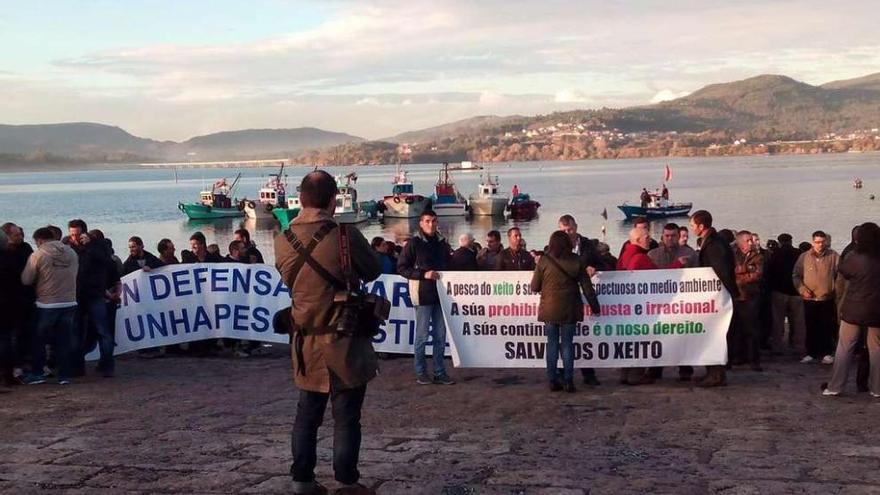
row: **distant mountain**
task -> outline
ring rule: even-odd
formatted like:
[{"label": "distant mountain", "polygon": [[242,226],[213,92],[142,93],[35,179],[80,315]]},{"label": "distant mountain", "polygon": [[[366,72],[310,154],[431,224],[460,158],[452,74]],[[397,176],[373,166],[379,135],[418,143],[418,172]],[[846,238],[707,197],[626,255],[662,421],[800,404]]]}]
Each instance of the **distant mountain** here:
[{"label": "distant mountain", "polygon": [[157,141],[134,136],[118,127],[92,123],[65,123],[37,125],[0,125],[0,156],[35,157],[35,162],[46,156],[69,158],[76,161],[113,162],[147,160],[186,160],[189,153],[195,152],[198,160],[235,159],[269,157],[281,154],[289,154],[348,143],[362,142],[363,138],[341,133],[325,131],[316,128],[280,129],[258,129],[224,132],[196,137],[181,143],[170,141]]},{"label": "distant mountain", "polygon": [[453,136],[482,133],[486,131],[496,131],[509,128],[518,130],[524,123],[533,118],[516,115],[503,117],[491,115],[484,115],[461,120],[429,128],[406,132],[382,140],[399,143],[422,143],[434,141]]},{"label": "distant mountain", "polygon": [[292,129],[252,129],[237,131],[221,132],[192,138],[178,145],[187,153],[194,152],[200,157],[224,157],[265,156],[273,154],[298,152],[308,149],[316,149],[348,143],[363,142],[363,138],[343,133],[331,132],[311,127]]},{"label": "distant mountain", "polygon": [[880,73],[873,74],[857,78],[846,80],[834,81],[821,85],[822,88],[829,89],[859,89],[871,91],[880,91]]}]

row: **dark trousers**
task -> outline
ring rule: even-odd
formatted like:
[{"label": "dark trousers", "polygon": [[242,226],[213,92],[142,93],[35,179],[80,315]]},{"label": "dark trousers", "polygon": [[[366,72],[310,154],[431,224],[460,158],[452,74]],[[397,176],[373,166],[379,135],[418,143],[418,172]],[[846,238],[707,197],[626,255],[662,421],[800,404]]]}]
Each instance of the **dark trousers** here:
[{"label": "dark trousers", "polygon": [[318,430],[322,423],[328,399],[330,401],[334,423],[333,450],[333,466],[336,480],[343,484],[354,484],[360,479],[357,467],[361,442],[361,412],[366,390],[366,385],[351,389],[339,389],[336,384],[337,380],[331,373],[331,390],[329,394],[301,390],[297,407],[297,411],[292,433],[292,448],[293,462],[290,469],[293,481],[307,483],[315,480],[314,471],[317,460],[317,438]]},{"label": "dark trousers", "polygon": [[0,384],[11,381],[13,372],[13,329],[0,324]]},{"label": "dark trousers", "polygon": [[32,354],[32,373],[36,375],[42,375],[46,357],[45,347],[47,343],[51,345],[52,351],[58,366],[58,380],[68,379],[72,376],[71,355],[74,343],[73,337],[75,306],[66,308],[38,308],[36,314],[36,326],[31,341],[33,345]]},{"label": "dark trousers", "polygon": [[761,301],[758,297],[745,301],[734,301],[733,324],[728,336],[729,361],[733,363],[743,362],[753,364],[757,364],[761,361],[759,352],[761,335],[760,322]]},{"label": "dark trousers", "polygon": [[806,341],[807,355],[820,360],[825,355],[835,355],[837,322],[836,306],[834,300],[820,301],[804,300],[804,311],[806,331]]}]

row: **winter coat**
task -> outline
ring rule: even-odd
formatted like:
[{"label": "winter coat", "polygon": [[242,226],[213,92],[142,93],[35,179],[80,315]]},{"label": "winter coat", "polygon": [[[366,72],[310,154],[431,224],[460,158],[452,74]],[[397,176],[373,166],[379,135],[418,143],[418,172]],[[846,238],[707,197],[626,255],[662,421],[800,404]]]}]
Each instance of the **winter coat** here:
[{"label": "winter coat", "polygon": [[[688,246],[677,246],[670,250],[663,246],[652,249],[648,252],[648,256],[658,269],[678,269],[690,267],[696,265],[696,252]],[[679,258],[687,258],[687,264],[682,264]]]},{"label": "winter coat", "polygon": [[638,245],[632,244],[627,244],[624,248],[623,252],[618,261],[617,270],[648,270],[657,268],[648,256],[648,251]]},{"label": "winter coat", "polygon": [[793,283],[792,275],[797,261],[801,254],[799,250],[790,245],[783,245],[773,253],[769,260],[765,260],[765,277],[771,291],[793,296],[799,295]]},{"label": "winter coat", "polygon": [[[335,387],[346,389],[359,387],[375,377],[378,371],[378,362],[370,337],[341,335],[332,330],[336,325],[339,312],[333,301],[337,289],[307,264],[296,267],[299,256],[283,232],[275,238],[276,266],[281,273],[282,279],[292,292],[292,315],[294,326],[294,339],[302,338],[302,363],[298,358],[295,345],[291,346],[295,383],[299,389],[329,394],[332,378]],[[359,229],[348,226],[346,230],[349,236],[351,264],[356,279],[351,282],[375,280],[381,273],[379,260]],[[339,280],[344,279],[339,250],[339,226],[329,231],[311,253],[312,258]],[[304,208],[288,227],[304,245],[308,245],[313,235],[326,223],[336,224],[331,215],[317,208]],[[316,330],[331,328],[330,332]]]},{"label": "winter coat", "polygon": [[25,285],[34,285],[36,289],[36,303],[39,308],[49,305],[76,305],[77,299],[77,284],[79,265],[79,259],[73,249],[59,241],[49,241],[42,244],[30,257],[21,274],[21,282]]},{"label": "winter coat", "polygon": [[738,301],[747,301],[760,297],[764,274],[764,257],[760,251],[752,250],[747,253],[743,253],[740,249],[736,249],[734,254],[735,264],[735,272],[736,282],[739,293]]},{"label": "winter coat", "polygon": [[880,327],[880,260],[855,251],[848,254],[839,267],[840,276],[847,281],[846,294],[841,307],[841,318],[846,322],[861,326],[874,327]]},{"label": "winter coat", "polygon": [[219,263],[223,262],[223,258],[218,254],[210,252],[207,252],[204,261],[200,261],[194,253],[190,250],[185,250],[181,252],[181,263],[185,264],[196,263]]},{"label": "winter coat", "polygon": [[155,269],[164,266],[164,263],[151,253],[144,251],[144,256],[141,258],[136,258],[133,256],[129,256],[123,264],[122,274],[127,275],[143,268],[139,265],[139,260],[145,261],[145,265],[151,269]]},{"label": "winter coat", "polygon": [[729,293],[732,299],[737,299],[739,295],[734,269],[735,265],[734,256],[731,246],[718,236],[717,232],[714,228],[710,228],[706,236],[703,237],[699,252],[699,266],[704,267],[711,267]]},{"label": "winter coat", "polygon": [[501,248],[497,251],[492,251],[487,247],[483,247],[477,255],[476,257],[479,270],[486,271],[492,271],[497,270],[498,259],[503,251]]},{"label": "winter coat", "polygon": [[496,270],[503,271],[532,271],[535,267],[534,259],[528,251],[521,249],[515,252],[510,248],[505,248],[499,255],[496,263]]},{"label": "winter coat", "polygon": [[598,270],[605,269],[614,269],[614,267],[607,267],[599,254],[597,246],[598,241],[589,239],[579,234],[578,233],[575,245],[575,253],[584,267],[592,267]]},{"label": "winter coat", "polygon": [[447,269],[451,271],[477,271],[478,267],[476,253],[473,249],[466,247],[460,247],[453,252],[449,265]]},{"label": "winter coat", "polygon": [[115,262],[112,258],[110,248],[106,242],[96,238],[84,246],[78,248],[77,252],[79,263],[79,269],[77,279],[77,301],[86,302],[104,298],[106,291],[120,281],[119,271]]},{"label": "winter coat", "polygon": [[813,294],[812,301],[820,301],[833,300],[835,296],[835,279],[837,275],[839,256],[834,250],[826,249],[821,256],[812,249],[801,254],[794,267],[792,278],[794,286],[799,291],[805,288],[810,290]]},{"label": "winter coat", "polygon": [[440,271],[448,268],[451,257],[451,250],[446,240],[439,232],[431,237],[426,237],[420,229],[404,246],[398,261],[398,273],[405,278],[410,280],[410,296],[414,305],[434,305],[439,304],[439,295],[437,291],[437,281],[424,279],[425,273],[429,271]]},{"label": "winter coat", "polygon": [[598,314],[600,310],[598,300],[591,281],[586,272],[586,268],[576,255],[567,253],[559,258],[555,258],[559,266],[551,262],[549,254],[544,254],[537,263],[531,282],[531,291],[540,293],[540,299],[537,320],[545,323],[568,324],[583,321],[584,317],[584,307],[582,293],[586,298],[592,312]]}]

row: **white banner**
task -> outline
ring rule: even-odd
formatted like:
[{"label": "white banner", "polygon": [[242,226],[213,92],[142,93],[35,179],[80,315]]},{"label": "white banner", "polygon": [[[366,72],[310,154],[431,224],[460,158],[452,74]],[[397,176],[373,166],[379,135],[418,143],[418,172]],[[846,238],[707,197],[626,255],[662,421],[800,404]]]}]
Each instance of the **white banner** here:
[{"label": "white banner", "polygon": [[[601,315],[588,315],[575,329],[575,364],[579,367],[609,368],[685,365],[717,365],[727,363],[726,335],[732,315],[732,303],[729,295],[710,267],[679,270],[656,270],[599,273],[593,279],[602,310]],[[478,279],[468,273],[443,272],[440,293],[450,339],[454,364],[458,367],[544,367],[546,345],[543,324],[537,321],[540,295],[530,293],[531,272],[484,272]]]}]

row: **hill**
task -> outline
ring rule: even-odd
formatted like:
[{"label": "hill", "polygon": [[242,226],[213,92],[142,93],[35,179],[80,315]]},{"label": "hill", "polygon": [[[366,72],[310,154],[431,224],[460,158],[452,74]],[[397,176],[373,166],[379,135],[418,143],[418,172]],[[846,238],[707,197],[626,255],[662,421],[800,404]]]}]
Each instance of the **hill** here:
[{"label": "hill", "polygon": [[284,154],[348,143],[363,142],[363,138],[343,133],[331,132],[311,127],[292,129],[255,129],[221,132],[192,138],[180,144],[185,153],[196,152],[199,157],[216,158],[256,157],[277,154]]},{"label": "hill", "polygon": [[424,143],[461,135],[474,134],[489,132],[504,132],[509,129],[519,130],[523,124],[527,123],[531,118],[517,115],[505,116],[484,115],[461,120],[429,128],[413,131],[405,132],[389,138],[383,139],[382,141],[401,143]]}]

